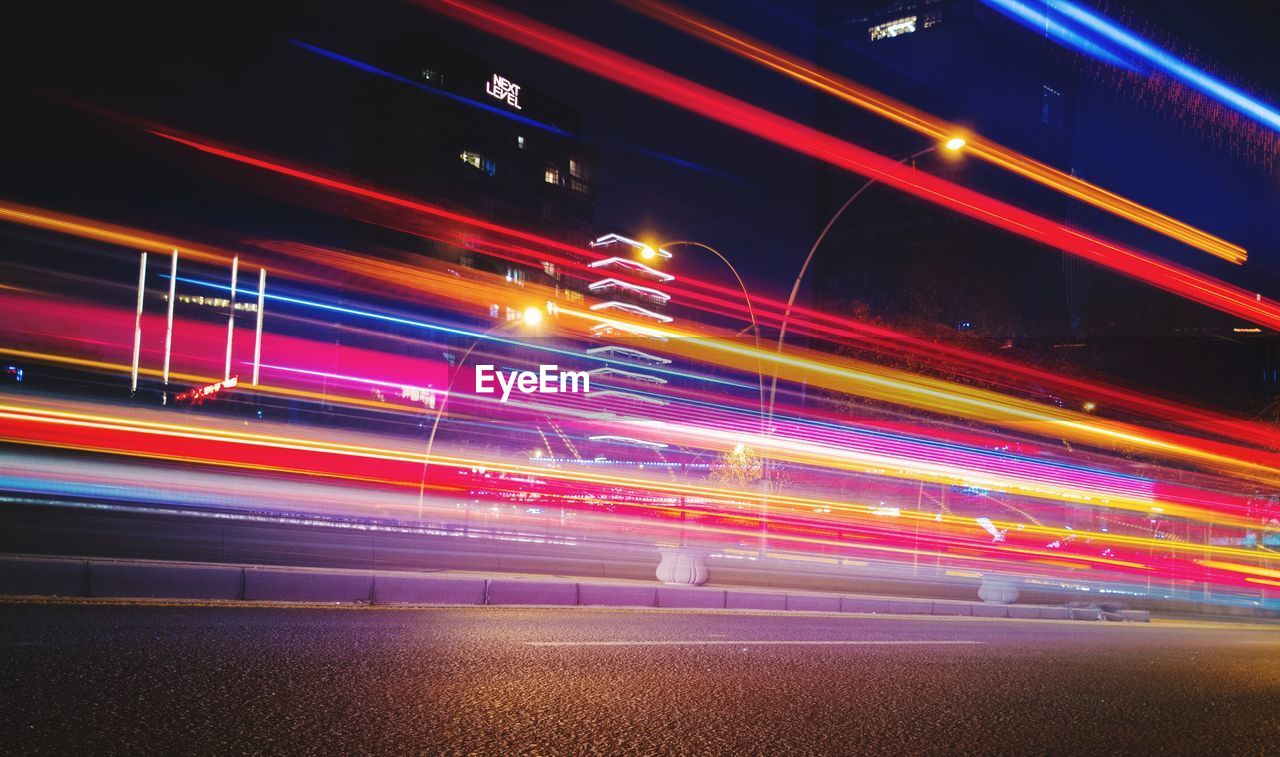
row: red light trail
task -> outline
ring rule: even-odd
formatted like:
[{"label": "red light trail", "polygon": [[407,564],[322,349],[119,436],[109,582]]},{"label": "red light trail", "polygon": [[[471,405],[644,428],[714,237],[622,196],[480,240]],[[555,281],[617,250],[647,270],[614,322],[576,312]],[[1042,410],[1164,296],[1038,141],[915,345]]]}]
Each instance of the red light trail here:
[{"label": "red light trail", "polygon": [[838,167],[874,179],[905,192],[1034,241],[1066,251],[1090,261],[1200,303],[1280,331],[1280,304],[1241,288],[1171,263],[1066,227],[1041,216],[913,168],[853,144],[516,13],[482,2],[447,0],[418,0],[420,5],[609,80]]}]

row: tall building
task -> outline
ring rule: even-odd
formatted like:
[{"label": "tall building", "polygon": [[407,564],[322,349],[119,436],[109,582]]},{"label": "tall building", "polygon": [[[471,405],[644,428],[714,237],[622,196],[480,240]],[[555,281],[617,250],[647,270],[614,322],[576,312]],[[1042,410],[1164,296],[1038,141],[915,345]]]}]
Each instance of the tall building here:
[{"label": "tall building", "polygon": [[365,109],[360,161],[372,179],[413,193],[445,200],[477,215],[583,245],[596,236],[593,221],[596,155],[581,139],[579,115],[515,71],[476,56],[427,33],[411,33],[380,46],[377,67],[391,75],[372,78]]},{"label": "tall building", "polygon": [[[1165,392],[1247,410],[1258,407],[1279,391],[1274,335],[1246,330],[1250,324],[883,187],[866,191],[832,231],[815,260],[815,301],[823,307],[861,312],[959,338],[975,335]],[[819,3],[818,63],[1043,162],[1250,248],[1265,258],[1269,251],[1265,198],[1280,200],[1261,168],[1157,112],[1091,61],[1008,19],[979,0],[825,0]],[[919,156],[915,165],[1059,221],[1243,285],[1257,284],[1258,267],[1241,269],[1113,217],[972,158],[953,160],[941,152]],[[891,156],[907,156],[929,146],[925,138],[830,97],[818,100],[817,117],[820,128]],[[820,229],[863,180],[826,166],[819,170],[816,225]],[[1224,170],[1232,175],[1231,195],[1241,198],[1235,207],[1221,193]]]},{"label": "tall building", "polygon": [[[525,231],[585,249],[599,233],[594,224],[597,155],[582,138],[579,114],[509,65],[487,60],[429,32],[413,31],[382,43],[371,60],[357,63],[368,75],[359,100],[353,159],[355,175],[380,189],[412,197],[469,217]],[[501,277],[511,289],[508,299],[496,293],[493,302],[463,306],[441,300],[418,303],[439,322],[459,324],[463,333],[425,332],[411,325],[381,324],[380,331],[410,338],[384,347],[408,352],[419,359],[442,362],[454,382],[476,362],[466,356],[477,340],[473,335],[522,318],[527,288],[536,284],[552,288],[568,304],[583,302],[584,283],[555,263],[502,253],[503,237],[478,233],[464,225],[414,217],[412,212],[396,211],[368,221],[353,211],[352,246],[368,254],[393,256],[426,255],[460,271],[470,269]],[[546,361],[533,341],[510,340],[477,346],[476,350],[523,366]],[[489,430],[468,438],[476,443],[536,446],[527,438],[499,438]],[[425,387],[428,408],[444,386]]]}]

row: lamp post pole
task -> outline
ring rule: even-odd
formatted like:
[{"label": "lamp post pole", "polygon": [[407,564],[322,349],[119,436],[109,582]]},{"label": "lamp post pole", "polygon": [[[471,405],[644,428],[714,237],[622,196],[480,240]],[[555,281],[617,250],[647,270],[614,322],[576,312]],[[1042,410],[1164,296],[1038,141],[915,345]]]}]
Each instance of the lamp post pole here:
[{"label": "lamp post pole", "polygon": [[542,310],[532,306],[525,309],[522,319],[506,321],[496,324],[478,336],[468,347],[458,362],[456,369],[447,386],[435,411],[424,455],[420,485],[417,518],[421,521],[424,507],[425,491],[425,482],[431,459],[436,433],[442,416],[452,392],[453,386],[475,348],[483,341],[500,330],[516,324],[535,326],[542,322]]},{"label": "lamp post pole", "polygon": [[[788,322],[805,275],[814,256],[830,231],[851,205],[866,191],[878,183],[880,179],[872,177],[865,182],[849,197],[829,220],[815,240],[804,260],[791,288],[781,323],[776,350],[777,354],[781,355],[787,330]],[[768,404],[768,417],[771,425],[774,412],[776,398],[777,374],[776,365],[771,381]],[[923,156],[937,151],[939,145],[932,145],[902,158],[898,163],[907,163]],[[965,143],[957,138],[947,142],[944,146],[951,151],[959,150]]]},{"label": "lamp post pole", "polygon": [[[788,322],[805,275],[817,251],[830,231],[851,205],[866,191],[879,182],[879,178],[873,177],[862,184],[842,205],[825,225],[809,250],[792,285],[780,325],[776,349],[776,355],[780,358],[783,351]],[[778,377],[776,361],[772,373],[768,396],[766,422],[767,433],[772,434],[773,422],[775,412]],[[913,153],[899,160],[898,163],[907,163],[938,150],[939,144],[934,144]],[[954,152],[960,150],[966,144],[963,138],[955,137],[942,144],[946,149]],[[761,457],[763,486],[768,491],[771,475],[767,457]],[[762,555],[765,544],[762,539]],[[765,526],[762,521],[762,533]]]},{"label": "lamp post pole", "polygon": [[[743,295],[751,323],[755,348],[758,353],[760,346],[760,331],[759,326],[749,292],[742,278],[734,265],[721,253],[709,245],[700,242],[685,240],[676,240],[659,246],[663,248],[679,245],[696,247],[710,252],[726,265],[733,275]],[[765,396],[764,389],[763,371],[757,357],[757,371],[760,399],[760,411],[762,434],[764,429]]]},{"label": "lamp post pole", "polygon": [[[734,277],[743,295],[750,319],[754,345],[757,356],[757,378],[759,394],[759,413],[760,433],[763,438],[767,433],[765,410],[765,394],[763,370],[759,357],[760,343],[760,329],[748,289],[736,268],[727,257],[711,246],[700,242],[685,240],[678,240],[661,244],[659,249],[679,245],[695,247],[710,252],[726,265]],[[761,456],[761,523],[760,552],[762,556],[767,548],[767,525],[769,498],[769,482],[763,456]],[[681,546],[683,546],[684,532],[683,526],[684,512],[682,508]]]}]

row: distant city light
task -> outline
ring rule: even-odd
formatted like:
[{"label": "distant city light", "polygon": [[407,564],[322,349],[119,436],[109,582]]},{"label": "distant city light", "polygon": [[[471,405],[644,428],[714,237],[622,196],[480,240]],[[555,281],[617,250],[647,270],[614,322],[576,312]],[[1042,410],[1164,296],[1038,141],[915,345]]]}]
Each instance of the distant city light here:
[{"label": "distant city light", "polygon": [[524,309],[523,322],[529,326],[537,326],[542,322],[543,318],[542,310],[537,307],[531,306]]},{"label": "distant city light", "polygon": [[953,137],[944,144],[945,148],[952,151],[958,151],[966,145],[966,140],[961,137]]},{"label": "distant city light", "polygon": [[913,15],[888,21],[868,28],[870,41],[876,41],[891,38],[916,31],[918,17]]}]

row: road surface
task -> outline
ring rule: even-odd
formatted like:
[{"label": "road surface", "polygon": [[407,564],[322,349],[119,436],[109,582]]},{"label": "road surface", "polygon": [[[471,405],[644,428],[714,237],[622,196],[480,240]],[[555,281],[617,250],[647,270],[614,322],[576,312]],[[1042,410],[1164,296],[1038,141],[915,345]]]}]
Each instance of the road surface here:
[{"label": "road surface", "polygon": [[411,610],[181,606],[0,604],[0,720],[6,751],[21,753],[561,753],[638,754],[671,753],[1007,753],[1257,753],[1280,750],[1280,627],[1141,624],[683,612],[481,608]]}]

